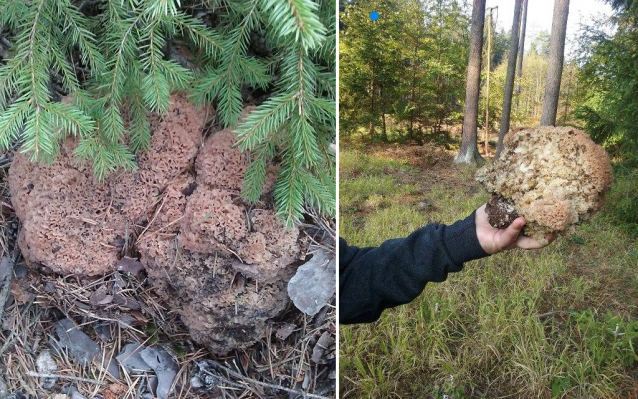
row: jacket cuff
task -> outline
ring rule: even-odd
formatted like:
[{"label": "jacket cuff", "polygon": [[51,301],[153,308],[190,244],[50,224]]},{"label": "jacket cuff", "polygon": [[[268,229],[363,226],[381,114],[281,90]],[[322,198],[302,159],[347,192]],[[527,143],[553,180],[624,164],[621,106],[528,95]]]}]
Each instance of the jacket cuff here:
[{"label": "jacket cuff", "polygon": [[453,272],[461,269],[463,263],[489,256],[483,249],[479,243],[476,231],[475,216],[475,211],[464,220],[458,221],[451,225],[446,227],[443,237],[443,242],[452,261],[458,266],[458,270],[448,270]]}]

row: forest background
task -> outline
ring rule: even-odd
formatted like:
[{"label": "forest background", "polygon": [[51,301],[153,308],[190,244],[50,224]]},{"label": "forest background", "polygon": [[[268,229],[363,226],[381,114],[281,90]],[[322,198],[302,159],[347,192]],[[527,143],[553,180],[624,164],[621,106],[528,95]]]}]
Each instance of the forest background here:
[{"label": "forest background", "polygon": [[[340,138],[345,141],[359,139],[374,142],[408,141],[420,143],[462,122],[470,31],[471,3],[459,0],[418,1],[414,0],[391,0],[387,1],[369,1],[363,6],[342,2],[340,45]],[[638,97],[635,87],[637,71],[635,63],[636,41],[635,15],[618,4],[613,16],[600,15],[590,21],[583,21],[577,39],[566,55],[557,114],[557,124],[568,124],[586,129],[598,142],[625,154],[636,153],[638,114]],[[511,126],[538,125],[541,115],[549,53],[550,31],[541,31],[525,43],[521,75],[517,76],[511,116]],[[493,12],[491,25],[486,19],[484,39],[478,126],[481,131],[485,128],[488,24],[492,31],[490,64],[489,131],[497,130],[501,115],[510,33],[496,25],[497,12]],[[368,13],[374,8],[383,17],[371,24]],[[510,26],[511,20],[502,24]],[[549,9],[546,17],[551,20]],[[479,141],[484,139],[480,132]]]}]

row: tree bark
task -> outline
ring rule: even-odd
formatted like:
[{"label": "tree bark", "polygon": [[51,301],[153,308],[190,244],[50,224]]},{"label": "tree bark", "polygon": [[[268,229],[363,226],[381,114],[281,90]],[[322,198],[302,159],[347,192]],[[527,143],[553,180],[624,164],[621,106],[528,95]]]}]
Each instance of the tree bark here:
[{"label": "tree bark", "polygon": [[546,83],[545,94],[541,119],[541,126],[555,126],[557,111],[562,73],[564,56],[564,50],[567,22],[569,10],[569,0],[555,0],[554,7],[551,38],[550,41],[549,60]]},{"label": "tree bark", "polygon": [[466,97],[461,148],[459,153],[455,159],[455,163],[460,163],[475,164],[484,162],[478,150],[477,143],[477,130],[481,66],[485,10],[486,0],[473,0],[473,6],[470,45],[466,86]]},{"label": "tree bark", "polygon": [[515,94],[516,92],[516,109],[518,110],[520,99],[522,79],[522,75],[523,71],[522,67],[524,55],[524,49],[526,28],[527,10],[529,0],[523,0],[522,17],[520,37],[519,44],[517,62],[517,84]]},{"label": "tree bark", "polygon": [[417,34],[415,38],[412,65],[411,93],[411,106],[410,115],[409,134],[411,139],[415,138],[414,137],[414,125],[416,102],[415,96],[416,94],[416,78],[417,60],[419,44],[420,29],[417,27]]},{"label": "tree bark", "polygon": [[521,11],[521,6],[522,0],[516,0],[512,28],[511,39],[508,60],[508,66],[505,83],[504,96],[501,119],[498,144],[495,158],[498,158],[503,148],[503,140],[510,127],[510,122],[512,102],[512,98],[514,87],[514,81],[516,68],[518,48],[519,34]]},{"label": "tree bark", "polygon": [[[386,112],[384,111],[382,113],[382,138],[384,142],[389,142],[388,135],[387,135],[386,116]],[[385,103],[384,105],[384,109],[385,109]]]},{"label": "tree bark", "polygon": [[489,8],[489,13],[487,19],[488,24],[487,31],[487,39],[488,43],[487,48],[487,53],[486,62],[487,60],[486,74],[485,117],[484,147],[484,151],[486,158],[489,154],[489,103],[490,85],[491,63],[491,38],[492,16],[492,12],[494,8]]},{"label": "tree bark", "polygon": [[374,71],[373,74],[373,80],[371,83],[370,110],[369,131],[370,140],[374,140],[374,131],[373,118],[375,114],[375,107],[374,98],[375,94],[374,75]]}]

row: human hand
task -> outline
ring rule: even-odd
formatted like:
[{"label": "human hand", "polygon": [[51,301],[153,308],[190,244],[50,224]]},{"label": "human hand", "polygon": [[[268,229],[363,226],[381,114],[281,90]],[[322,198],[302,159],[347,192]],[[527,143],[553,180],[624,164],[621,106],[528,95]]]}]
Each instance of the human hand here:
[{"label": "human hand", "polygon": [[519,235],[525,224],[525,217],[520,217],[514,220],[511,225],[504,229],[499,229],[492,227],[489,223],[487,214],[485,210],[486,204],[476,210],[475,217],[476,231],[479,242],[484,251],[491,255],[507,250],[515,248],[530,249],[539,249],[544,247],[553,241],[557,235],[548,236],[548,244],[541,244],[536,240],[527,236]]}]

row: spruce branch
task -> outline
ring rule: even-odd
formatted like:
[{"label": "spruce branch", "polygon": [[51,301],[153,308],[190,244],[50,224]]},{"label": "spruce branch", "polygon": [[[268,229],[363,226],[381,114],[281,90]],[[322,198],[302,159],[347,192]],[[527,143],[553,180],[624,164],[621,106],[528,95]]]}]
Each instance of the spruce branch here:
[{"label": "spruce branch", "polygon": [[318,161],[320,154],[316,139],[316,134],[315,130],[310,123],[307,115],[304,110],[300,115],[295,115],[294,119],[289,130],[291,137],[290,139],[294,153],[299,159],[303,167],[310,168],[315,165]]},{"label": "spruce branch", "polygon": [[260,106],[248,116],[244,122],[235,130],[239,138],[238,142],[241,150],[251,150],[267,138],[270,133],[279,130],[288,119],[293,109],[296,98],[294,94],[285,93],[275,96]]},{"label": "spruce branch", "polygon": [[[242,101],[240,86],[245,83],[247,84],[256,83],[260,86],[264,87],[267,81],[264,75],[265,67],[255,60],[251,60],[246,56],[250,32],[258,22],[258,0],[253,0],[236,8],[244,12],[241,22],[229,32],[228,39],[224,41],[220,59],[221,65],[216,68],[206,70],[204,74],[198,78],[195,84],[197,93],[191,97],[200,102],[204,99],[211,101],[218,101],[218,113],[223,126],[232,126],[238,121],[242,107]],[[202,92],[203,88],[209,89]],[[248,65],[252,68],[247,69]]]},{"label": "spruce branch", "polygon": [[146,150],[149,147],[151,138],[150,125],[147,116],[147,109],[142,98],[138,95],[134,95],[130,97],[129,107],[129,111],[131,115],[131,120],[129,130],[131,138],[131,149],[135,152]]},{"label": "spruce branch", "polygon": [[[102,179],[118,168],[134,168],[134,153],[148,149],[151,135],[148,117],[150,112],[163,113],[168,109],[171,91],[184,90],[199,105],[214,103],[221,126],[236,125],[244,106],[242,93],[255,89],[265,99],[236,129],[239,148],[249,152],[251,161],[244,179],[242,195],[250,204],[260,200],[269,164],[276,157],[282,164],[274,190],[278,213],[290,227],[301,215],[306,204],[328,214],[334,213],[335,194],[334,186],[335,158],[327,148],[335,139],[335,90],[336,19],[329,0],[224,0],[223,6],[215,7],[215,24],[212,28],[187,13],[178,0],[101,0],[91,4],[97,15],[85,15],[87,1],[77,6],[73,0],[34,0],[30,2],[0,0],[0,23],[9,27],[14,45],[6,51],[10,56],[0,68],[0,148],[7,148],[19,141],[34,160],[50,161],[59,153],[61,141],[70,133],[80,138],[74,155],[91,161],[95,178]],[[72,102],[55,103],[51,91],[51,76],[59,75],[64,90],[72,96]],[[184,43],[195,56],[192,68],[186,69],[174,60],[173,51]],[[266,35],[270,56],[266,58],[250,53],[251,39],[256,35]]]},{"label": "spruce branch", "polygon": [[301,219],[304,207],[304,192],[302,170],[294,155],[289,149],[284,156],[280,173],[274,191],[275,200],[278,205],[277,214],[284,222],[287,227],[292,227],[297,220]]},{"label": "spruce branch", "polygon": [[[30,74],[30,87],[34,105],[39,116],[39,110],[37,109],[41,103],[46,103],[49,99],[49,91],[47,86],[48,72],[43,64],[39,61],[46,58],[42,52],[42,46],[41,42],[37,40],[37,33],[41,23],[40,21],[45,3],[45,0],[37,0],[32,4],[37,5],[35,8],[28,39],[25,57],[27,61]],[[39,149],[36,145],[35,152],[38,152]]]},{"label": "spruce branch", "polygon": [[164,74],[160,69],[160,62],[163,56],[162,52],[162,48],[165,44],[165,40],[157,28],[157,20],[147,28],[147,32],[142,35],[140,39],[143,41],[148,41],[148,45],[142,48],[146,53],[142,61],[142,68],[147,71],[147,75],[143,78],[142,90],[144,93],[144,99],[145,103],[150,110],[160,113],[164,113],[168,107],[170,99],[170,89],[169,84]]},{"label": "spruce branch", "polygon": [[170,15],[176,15],[178,12],[178,8],[180,5],[180,1],[170,0],[149,0],[145,2],[147,12],[151,17],[151,18],[156,19]]},{"label": "spruce branch", "polygon": [[21,128],[31,106],[31,100],[24,97],[11,104],[0,116],[0,150],[5,151],[12,147],[13,143],[19,138]]},{"label": "spruce branch", "polygon": [[267,165],[272,159],[276,152],[275,146],[270,142],[266,142],[255,149],[251,154],[251,161],[245,175],[244,184],[242,188],[242,196],[248,203],[253,204],[257,202],[261,196],[265,180]]},{"label": "spruce branch", "polygon": [[202,49],[207,56],[212,60],[216,60],[224,47],[223,41],[219,33],[206,27],[202,22],[180,11],[169,18],[184,35],[185,32],[190,39],[198,48]]},{"label": "spruce branch", "polygon": [[91,73],[95,76],[101,73],[104,69],[104,59],[102,55],[98,50],[96,44],[95,35],[89,29],[87,20],[69,0],[61,0],[62,9],[61,13],[64,17],[65,21],[64,28],[61,34],[65,34],[68,29],[71,33],[71,42],[77,45],[80,50],[82,58],[82,62],[88,66]]},{"label": "spruce branch", "polygon": [[278,35],[284,37],[289,36],[294,37],[294,41],[300,41],[305,50],[314,48],[320,44],[325,38],[326,28],[317,16],[318,4],[311,0],[264,0],[264,9],[269,15],[271,25],[277,27]]},{"label": "spruce branch", "polygon": [[70,104],[52,102],[41,105],[50,115],[53,124],[59,126],[63,131],[72,133],[73,135],[86,136],[95,128],[94,121],[72,105]]},{"label": "spruce branch", "polygon": [[[305,170],[301,174],[304,184],[303,183],[306,200],[311,207],[316,207],[320,214],[326,214],[331,215],[335,213],[334,188],[335,187],[334,180],[330,179],[324,179],[328,182],[321,180],[311,173]],[[328,174],[320,174],[320,176],[326,178]]]},{"label": "spruce branch", "polygon": [[23,59],[15,57],[9,60],[5,65],[0,66],[0,110],[3,110],[8,104],[11,97],[18,87],[17,86],[18,77],[24,74],[24,70]]}]

